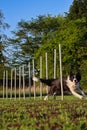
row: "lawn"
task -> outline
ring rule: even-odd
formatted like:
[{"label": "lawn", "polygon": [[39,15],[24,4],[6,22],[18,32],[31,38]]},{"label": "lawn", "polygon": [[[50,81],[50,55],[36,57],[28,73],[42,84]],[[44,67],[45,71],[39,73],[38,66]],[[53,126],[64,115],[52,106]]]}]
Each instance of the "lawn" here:
[{"label": "lawn", "polygon": [[22,97],[19,101],[19,99],[0,99],[0,130],[84,130],[82,129],[87,130],[87,101],[86,99],[82,100],[76,98],[72,96],[64,96],[64,100],[62,101],[60,96],[58,96],[56,100],[53,100],[51,96],[50,98],[51,99],[47,101],[41,100],[38,96],[34,101],[34,98],[28,99],[30,98],[26,98],[25,101]]}]

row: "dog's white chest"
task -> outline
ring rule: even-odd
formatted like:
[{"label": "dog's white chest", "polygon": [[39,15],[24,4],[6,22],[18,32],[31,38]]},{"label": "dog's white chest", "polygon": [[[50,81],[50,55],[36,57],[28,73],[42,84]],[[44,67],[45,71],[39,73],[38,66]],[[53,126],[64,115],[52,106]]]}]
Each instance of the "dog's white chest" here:
[{"label": "dog's white chest", "polygon": [[75,83],[70,80],[69,81],[69,76],[66,81],[67,85],[71,91],[72,90],[78,89],[79,85],[77,84],[76,86]]}]

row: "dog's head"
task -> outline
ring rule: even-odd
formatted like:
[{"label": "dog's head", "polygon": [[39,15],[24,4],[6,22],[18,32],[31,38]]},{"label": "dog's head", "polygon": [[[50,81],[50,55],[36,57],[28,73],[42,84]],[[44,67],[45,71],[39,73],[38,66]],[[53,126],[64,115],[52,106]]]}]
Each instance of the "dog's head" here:
[{"label": "dog's head", "polygon": [[71,73],[70,72],[69,79],[69,80],[75,84],[76,85],[80,82],[81,78],[81,76],[79,72],[75,74]]}]

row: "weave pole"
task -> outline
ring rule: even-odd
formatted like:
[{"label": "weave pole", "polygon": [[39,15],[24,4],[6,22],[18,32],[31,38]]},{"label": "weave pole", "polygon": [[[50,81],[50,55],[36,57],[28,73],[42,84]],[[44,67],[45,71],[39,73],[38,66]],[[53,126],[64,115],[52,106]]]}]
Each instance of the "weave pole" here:
[{"label": "weave pole", "polygon": [[[33,81],[34,89],[34,100],[36,97],[36,88],[35,81]],[[33,78],[35,75],[34,71],[35,73],[35,67],[34,69],[35,64],[34,66],[35,62],[34,64],[34,59],[32,60],[33,72]]]},{"label": "weave pole", "polygon": [[54,49],[54,80],[56,77],[56,49]]},{"label": "weave pole", "polygon": [[25,100],[25,79],[24,68],[24,64],[22,67],[22,71],[23,83],[23,97]]},{"label": "weave pole", "polygon": [[20,99],[20,95],[21,83],[21,67],[19,67],[19,101]]},{"label": "weave pole", "polygon": [[3,73],[3,100],[5,97],[5,70]]},{"label": "weave pole", "polygon": [[29,61],[28,67],[29,77],[29,96],[31,99],[31,68],[30,70],[31,66]]},{"label": "weave pole", "polygon": [[6,69],[6,98],[8,98],[8,71]]},{"label": "weave pole", "polygon": [[[40,56],[40,78],[42,78],[42,56]],[[42,99],[42,83],[40,81],[40,99]]]},{"label": "weave pole", "polygon": [[62,74],[62,58],[61,49],[61,45],[59,43],[59,56],[60,68],[60,74],[61,86],[61,98],[63,101],[64,98],[63,91],[63,87]]},{"label": "weave pole", "polygon": [[10,99],[12,99],[12,91],[13,79],[13,69],[11,69],[11,90],[10,95]]},{"label": "weave pole", "polygon": [[14,80],[15,80],[14,84],[15,88],[15,100],[16,98],[16,68],[14,68],[14,77],[15,75]]},{"label": "weave pole", "polygon": [[[48,57],[47,53],[45,53],[46,61],[46,79],[48,79]],[[47,92],[48,95],[48,86],[46,86]]]}]

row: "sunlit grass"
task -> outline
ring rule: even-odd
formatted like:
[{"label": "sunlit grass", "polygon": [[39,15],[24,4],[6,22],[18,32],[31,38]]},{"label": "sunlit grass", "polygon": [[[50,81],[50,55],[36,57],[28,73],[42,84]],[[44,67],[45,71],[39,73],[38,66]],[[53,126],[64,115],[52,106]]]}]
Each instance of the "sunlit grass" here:
[{"label": "sunlit grass", "polygon": [[73,96],[69,95],[70,96],[64,96],[64,100],[62,102],[61,97],[62,96],[57,96],[56,100],[54,100],[52,96],[46,101],[43,100],[44,96],[41,100],[39,95],[34,100],[34,97],[28,98],[20,98],[20,101],[18,97],[15,101],[15,98],[9,99],[11,98],[7,99],[0,98],[0,130],[55,130],[76,130],[74,129],[82,130],[86,130],[87,126],[87,100],[82,100],[78,99]]}]

